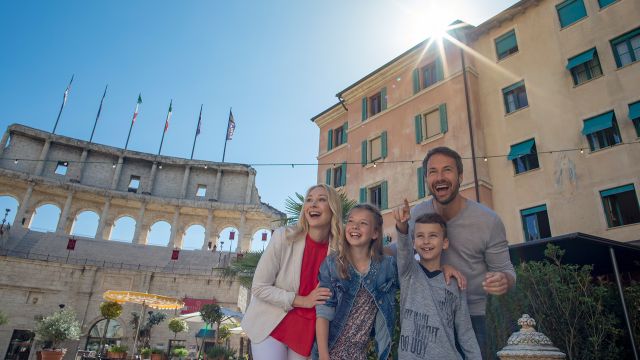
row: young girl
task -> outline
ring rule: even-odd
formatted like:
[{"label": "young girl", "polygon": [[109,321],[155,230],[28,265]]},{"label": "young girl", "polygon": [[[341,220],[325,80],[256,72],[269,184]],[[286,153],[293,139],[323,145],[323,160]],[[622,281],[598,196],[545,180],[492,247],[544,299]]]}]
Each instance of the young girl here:
[{"label": "young girl", "polygon": [[378,209],[368,204],[358,204],[350,211],[343,236],[338,244],[337,251],[329,255],[321,265],[319,278],[321,287],[327,287],[331,292],[331,296],[324,305],[316,305],[316,350],[312,358],[324,360],[335,359],[366,360],[367,346],[374,328],[378,359],[387,359],[390,351],[395,317],[394,305],[398,281],[396,263],[393,257],[383,255],[382,234],[383,219]]},{"label": "young girl", "polygon": [[281,360],[306,359],[310,354],[314,340],[316,315],[314,307],[325,302],[332,295],[327,288],[318,286],[318,273],[320,265],[327,255],[330,242],[342,239],[342,209],[339,196],[334,189],[326,185],[317,185],[310,188],[307,192],[298,223],[294,226],[284,227],[275,231],[257,266],[252,285],[252,298],[242,322],[242,327],[252,342],[252,352],[254,360]]}]

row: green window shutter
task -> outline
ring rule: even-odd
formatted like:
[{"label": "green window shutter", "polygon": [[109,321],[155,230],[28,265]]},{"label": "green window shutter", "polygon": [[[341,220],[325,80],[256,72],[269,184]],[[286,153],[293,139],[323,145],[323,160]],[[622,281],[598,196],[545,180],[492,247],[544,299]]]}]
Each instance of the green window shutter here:
[{"label": "green window shutter", "polygon": [[635,191],[634,186],[633,184],[629,184],[627,185],[621,186],[616,188],[600,191],[601,197],[605,197],[631,191],[633,192]]},{"label": "green window shutter", "polygon": [[421,143],[423,139],[422,130],[422,116],[423,115],[419,114],[414,117],[415,126],[416,144],[417,144]]},{"label": "green window shutter", "polygon": [[328,134],[327,151],[330,151],[333,147],[333,129],[330,129],[328,132]]},{"label": "green window shutter", "polygon": [[348,122],[345,122],[343,125],[342,142],[343,144],[347,143],[347,138]]},{"label": "green window shutter", "polygon": [[583,0],[567,0],[562,3],[556,6],[559,18],[560,23],[562,28],[566,27],[587,16],[587,13],[584,4]]},{"label": "green window shutter", "polygon": [[526,209],[521,210],[521,216],[526,216],[530,215],[544,211],[547,211],[546,203],[538,206]]},{"label": "green window shutter", "polygon": [[598,1],[600,8],[606,7],[607,6],[617,1],[618,0],[598,0]]},{"label": "green window shutter", "polygon": [[381,135],[381,155],[383,159],[387,157],[387,131],[383,131]]},{"label": "green window shutter", "polygon": [[388,186],[387,181],[383,181],[381,185],[381,210],[384,210],[388,208],[388,195],[387,197],[388,191]]},{"label": "green window shutter", "polygon": [[420,90],[420,82],[419,69],[417,68],[413,70],[413,94],[415,94],[419,92]]},{"label": "green window shutter", "polygon": [[325,180],[326,185],[331,185],[332,169],[330,168],[326,170],[326,182]]},{"label": "green window shutter", "polygon": [[444,74],[442,60],[439,56],[436,60],[436,75],[437,81],[442,81],[444,78]]},{"label": "green window shutter", "polygon": [[425,196],[424,175],[424,168],[420,166],[417,170],[418,198],[424,198]]},{"label": "green window shutter", "polygon": [[440,104],[439,109],[440,121],[441,129],[441,133],[445,134],[448,130],[448,126],[447,113],[446,104]]},{"label": "green window shutter", "polygon": [[383,111],[387,109],[387,89],[385,86],[381,91],[381,110]]},{"label": "green window shutter", "polygon": [[364,166],[367,164],[367,160],[368,156],[367,151],[367,140],[363,140],[361,144],[361,165]]},{"label": "green window shutter", "polygon": [[360,188],[359,195],[359,202],[362,203],[366,203],[367,199],[367,189],[363,187],[364,188]]},{"label": "green window shutter", "polygon": [[507,33],[501,36],[495,40],[496,49],[499,60],[509,55],[509,51],[514,48],[517,48],[517,41],[515,33],[516,31],[512,30]]},{"label": "green window shutter", "polygon": [[347,163],[345,162],[343,162],[341,166],[342,170],[341,177],[341,185],[344,186],[346,185],[347,167]]},{"label": "green window shutter", "polygon": [[362,100],[362,121],[364,121],[366,120],[368,116],[367,115],[367,97],[363,97]]}]

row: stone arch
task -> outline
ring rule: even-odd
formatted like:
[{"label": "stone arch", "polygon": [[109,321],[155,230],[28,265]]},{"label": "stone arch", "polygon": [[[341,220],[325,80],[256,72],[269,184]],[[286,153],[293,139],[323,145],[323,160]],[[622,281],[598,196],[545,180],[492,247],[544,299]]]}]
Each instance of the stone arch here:
[{"label": "stone arch", "polygon": [[55,232],[61,215],[61,207],[54,202],[42,201],[35,207],[31,221],[28,225],[29,229],[42,232]]},{"label": "stone arch", "polygon": [[[5,226],[8,224],[13,224],[13,222],[20,204],[18,197],[17,197],[12,194],[2,192],[4,193],[0,193],[0,223],[5,217],[6,212],[6,219]],[[7,214],[6,209],[9,209],[9,212]]]},{"label": "stone arch", "polygon": [[[86,338],[85,349],[96,351],[102,337],[106,320],[102,317],[95,317],[84,330],[86,331]],[[127,338],[127,323],[124,318],[120,317],[119,318],[113,319],[109,321],[109,327],[104,344],[109,345],[115,344],[119,341],[122,342],[126,342]]]},{"label": "stone arch", "polygon": [[158,220],[151,225],[148,232],[146,242],[148,245],[167,246],[171,239],[171,235],[172,227],[169,221],[163,220]]},{"label": "stone arch", "polygon": [[[239,239],[239,227],[230,223],[229,225],[217,227],[219,228],[218,234],[217,247],[218,251],[233,251],[237,247]],[[229,239],[231,230],[235,232],[233,241],[230,243]]]},{"label": "stone arch", "polygon": [[[257,251],[264,250],[268,244],[271,238],[272,233],[270,228],[266,227],[258,227],[252,232],[251,243],[250,251]],[[266,236],[266,241],[262,241],[264,233]]]},{"label": "stone arch", "polygon": [[100,220],[100,216],[98,212],[90,209],[77,211],[73,218],[73,222],[71,226],[70,234],[75,235],[93,238],[95,237],[98,226]]},{"label": "stone arch", "polygon": [[205,237],[206,233],[205,228],[202,224],[195,222],[185,225],[186,229],[182,238],[182,249],[189,250],[197,250],[202,249],[205,241]]},{"label": "stone arch", "polygon": [[137,224],[135,218],[129,215],[122,215],[114,219],[113,228],[109,237],[109,241],[110,240],[125,242],[133,242],[134,232],[135,234],[135,228]]}]

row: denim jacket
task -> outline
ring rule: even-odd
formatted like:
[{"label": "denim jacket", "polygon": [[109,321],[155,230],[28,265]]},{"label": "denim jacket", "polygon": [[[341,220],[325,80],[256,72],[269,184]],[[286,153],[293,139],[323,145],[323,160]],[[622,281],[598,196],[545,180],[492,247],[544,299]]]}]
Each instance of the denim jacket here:
[{"label": "denim jacket", "polygon": [[[316,315],[329,320],[329,330],[328,345],[331,350],[347,321],[356,296],[361,284],[373,297],[378,309],[374,324],[374,332],[376,344],[376,349],[379,359],[387,359],[390,352],[393,332],[395,324],[395,315],[396,293],[398,284],[396,260],[390,256],[383,256],[379,263],[372,260],[369,271],[366,275],[362,276],[350,265],[349,270],[349,278],[341,279],[338,274],[336,253],[328,255],[321,266],[319,273],[319,286],[329,288],[332,294],[325,304],[316,306]],[[317,342],[313,349],[312,355],[313,359],[318,359]]]}]

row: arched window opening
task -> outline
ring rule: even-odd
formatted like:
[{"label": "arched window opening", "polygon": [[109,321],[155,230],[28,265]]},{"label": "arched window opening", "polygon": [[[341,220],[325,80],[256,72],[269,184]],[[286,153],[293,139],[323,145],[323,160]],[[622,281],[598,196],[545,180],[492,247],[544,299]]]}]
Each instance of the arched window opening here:
[{"label": "arched window opening", "polygon": [[[86,350],[91,351],[97,351],[99,347],[101,339],[104,333],[105,327],[107,324],[107,320],[103,319],[94,324],[90,330],[87,339]],[[123,339],[124,335],[124,332],[120,323],[118,320],[112,319],[109,322],[105,339],[103,343],[108,346],[115,345],[119,345]]]},{"label": "arched window opening", "polygon": [[147,244],[150,245],[166,246],[169,244],[171,233],[171,226],[168,222],[164,221],[158,221],[151,226],[147,239]]},{"label": "arched window opening", "polygon": [[133,237],[135,232],[136,222],[134,219],[128,216],[124,216],[115,221],[113,229],[111,233],[110,240],[132,243],[133,241]]},{"label": "arched window opening", "polygon": [[205,229],[202,225],[195,224],[188,227],[184,235],[182,244],[182,249],[189,250],[201,250],[205,241]]},{"label": "arched window opening", "polygon": [[99,220],[99,215],[93,211],[88,210],[81,212],[75,217],[71,232],[72,235],[74,235],[92,238],[95,237],[98,226]]},{"label": "arched window opening", "polygon": [[58,206],[51,204],[46,204],[38,207],[34,212],[31,223],[28,229],[41,232],[55,232],[57,227],[61,212],[60,208]]}]

